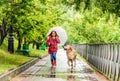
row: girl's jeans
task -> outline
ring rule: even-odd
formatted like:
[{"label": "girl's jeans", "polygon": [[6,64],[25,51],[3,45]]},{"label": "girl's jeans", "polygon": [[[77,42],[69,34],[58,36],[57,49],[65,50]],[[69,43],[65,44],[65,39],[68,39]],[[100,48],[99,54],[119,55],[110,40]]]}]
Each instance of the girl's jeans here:
[{"label": "girl's jeans", "polygon": [[56,52],[55,52],[51,54],[50,53],[50,57],[52,66],[56,66]]}]

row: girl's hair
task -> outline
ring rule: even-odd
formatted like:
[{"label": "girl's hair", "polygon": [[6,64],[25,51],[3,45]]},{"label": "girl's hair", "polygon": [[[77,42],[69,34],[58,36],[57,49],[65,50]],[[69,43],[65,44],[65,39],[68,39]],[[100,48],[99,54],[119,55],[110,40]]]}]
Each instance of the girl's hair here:
[{"label": "girl's hair", "polygon": [[52,33],[55,32],[56,36],[55,34],[55,37],[58,36],[58,35],[54,29],[49,35],[51,37],[52,37]]}]

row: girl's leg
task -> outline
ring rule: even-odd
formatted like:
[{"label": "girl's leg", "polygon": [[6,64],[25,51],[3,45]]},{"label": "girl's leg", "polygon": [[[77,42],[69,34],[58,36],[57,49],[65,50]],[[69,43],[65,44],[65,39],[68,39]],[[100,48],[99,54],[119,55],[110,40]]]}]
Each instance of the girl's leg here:
[{"label": "girl's leg", "polygon": [[54,59],[53,54],[50,54],[51,64],[53,66],[54,66],[54,62],[52,61],[54,61],[53,57]]},{"label": "girl's leg", "polygon": [[56,53],[53,53],[53,63],[55,67],[56,65]]}]

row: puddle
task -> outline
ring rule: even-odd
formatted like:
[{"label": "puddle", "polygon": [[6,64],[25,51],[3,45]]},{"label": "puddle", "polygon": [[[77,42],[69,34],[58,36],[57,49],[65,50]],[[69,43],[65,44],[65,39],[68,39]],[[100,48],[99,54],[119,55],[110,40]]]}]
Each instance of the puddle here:
[{"label": "puddle", "polygon": [[93,73],[94,71],[89,68],[85,68],[82,70],[79,71],[82,73]]},{"label": "puddle", "polygon": [[[42,67],[37,73],[33,74],[23,74],[22,77],[28,77],[26,76],[30,77],[34,77],[33,76],[37,77],[50,78],[58,78],[65,79],[67,81],[82,81],[84,78],[85,80],[88,79],[88,81],[96,81],[98,80],[94,80],[94,78],[86,74],[84,76],[83,72],[81,75],[81,72],[74,69],[68,69],[64,72],[65,71],[61,72],[58,70],[57,71],[58,68],[44,67]],[[88,71],[89,73],[89,68]]]},{"label": "puddle", "polygon": [[34,65],[37,67],[46,67],[46,65]]},{"label": "puddle", "polygon": [[[92,68],[88,65],[82,61],[78,60],[76,60],[76,68],[74,69],[69,68],[69,66],[67,64],[67,56],[66,58],[65,53],[67,52],[63,53],[62,49],[61,51],[58,52],[57,57],[57,67],[55,68],[51,68],[51,64],[50,59],[51,58],[47,57],[43,59],[34,65],[35,66],[29,69],[25,72],[21,73],[18,77],[18,79],[22,79],[20,80],[18,81],[98,81],[95,75],[94,70],[92,70]],[[12,80],[15,81],[17,80]],[[103,80],[98,80],[101,81]],[[61,59],[62,57],[62,61]],[[61,52],[62,51],[62,54]]]}]

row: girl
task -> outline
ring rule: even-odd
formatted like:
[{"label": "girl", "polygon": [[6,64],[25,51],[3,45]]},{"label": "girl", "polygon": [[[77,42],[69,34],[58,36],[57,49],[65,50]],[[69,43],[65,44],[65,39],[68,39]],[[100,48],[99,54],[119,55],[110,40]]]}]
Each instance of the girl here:
[{"label": "girl", "polygon": [[56,32],[57,31],[52,31],[49,36],[49,37],[46,42],[46,45],[49,46],[48,52],[50,55],[50,56],[52,67],[56,67],[56,54],[58,49],[58,45],[60,42],[59,38]]}]

